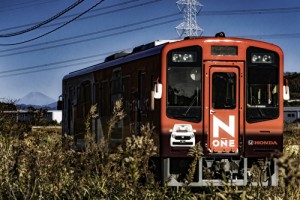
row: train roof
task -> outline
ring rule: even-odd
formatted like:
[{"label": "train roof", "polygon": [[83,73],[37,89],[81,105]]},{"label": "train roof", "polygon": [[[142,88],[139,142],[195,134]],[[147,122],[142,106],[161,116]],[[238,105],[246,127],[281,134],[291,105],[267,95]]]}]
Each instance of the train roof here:
[{"label": "train roof", "polygon": [[[93,72],[98,70],[103,69],[114,66],[124,63],[132,61],[161,53],[164,46],[168,43],[175,42],[181,40],[158,40],[153,42],[135,47],[132,51],[133,52],[121,52],[111,55],[106,58],[104,62],[85,68],[72,72],[65,76],[64,76],[63,80],[69,79],[70,78],[79,76]],[[267,44],[271,44],[269,43],[263,42],[261,41],[242,38],[235,38],[225,37],[225,34],[223,32],[215,34],[215,37],[187,37],[183,40],[202,39],[207,40],[207,41],[211,39],[215,41],[224,40],[244,41],[245,42],[249,41],[252,42],[258,42]]]},{"label": "train roof", "polygon": [[143,58],[161,53],[162,50],[164,46],[168,43],[178,41],[176,40],[158,40],[153,42],[139,46],[134,48],[131,53],[122,52],[108,56],[105,60],[104,62],[85,68],[70,73],[63,78],[64,80],[67,79],[90,73],[94,71],[95,71],[124,63]]}]

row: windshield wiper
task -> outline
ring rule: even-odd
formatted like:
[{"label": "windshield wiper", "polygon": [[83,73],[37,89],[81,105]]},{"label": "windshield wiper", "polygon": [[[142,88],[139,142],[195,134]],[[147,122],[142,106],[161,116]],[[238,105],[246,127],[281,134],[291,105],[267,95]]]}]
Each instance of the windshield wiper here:
[{"label": "windshield wiper", "polygon": [[191,108],[197,99],[197,95],[195,95],[195,96],[188,107],[187,108],[185,112],[184,111],[183,116],[185,116],[186,117]]}]

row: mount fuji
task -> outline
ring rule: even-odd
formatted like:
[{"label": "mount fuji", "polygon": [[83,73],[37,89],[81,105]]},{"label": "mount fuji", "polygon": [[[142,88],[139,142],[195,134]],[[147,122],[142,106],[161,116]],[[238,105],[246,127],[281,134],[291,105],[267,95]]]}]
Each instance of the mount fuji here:
[{"label": "mount fuji", "polygon": [[16,102],[16,104],[21,105],[26,105],[43,106],[48,106],[56,102],[56,100],[40,92],[30,92],[30,93],[21,98],[20,99],[20,100]]}]

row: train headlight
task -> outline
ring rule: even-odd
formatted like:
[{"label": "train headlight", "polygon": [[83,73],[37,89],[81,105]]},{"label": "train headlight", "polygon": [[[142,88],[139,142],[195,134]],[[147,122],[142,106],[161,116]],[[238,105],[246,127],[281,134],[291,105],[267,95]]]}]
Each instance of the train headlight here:
[{"label": "train headlight", "polygon": [[274,55],[273,54],[263,53],[253,53],[251,56],[251,62],[254,63],[262,63],[269,64],[273,63],[274,59]]},{"label": "train headlight", "polygon": [[195,54],[194,53],[190,53],[184,52],[180,53],[174,52],[172,55],[172,61],[176,63],[183,62],[194,62],[196,61],[195,56]]}]

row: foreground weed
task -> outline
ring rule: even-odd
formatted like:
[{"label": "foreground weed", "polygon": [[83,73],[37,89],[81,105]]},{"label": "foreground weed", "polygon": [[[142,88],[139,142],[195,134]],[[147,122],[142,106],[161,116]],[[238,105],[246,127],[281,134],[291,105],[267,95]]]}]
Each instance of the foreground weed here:
[{"label": "foreground weed", "polygon": [[195,192],[187,185],[193,181],[197,163],[201,157],[203,152],[199,143],[189,151],[189,155],[194,158],[189,169],[184,187],[174,188],[167,187],[166,184],[157,182],[152,172],[151,158],[157,154],[157,148],[154,144],[154,128],[148,124],[142,127],[141,134],[126,138],[123,146],[116,147],[115,151],[110,151],[110,136],[114,127],[125,115],[122,109],[122,102],[118,101],[108,125],[108,132],[100,142],[96,141],[91,129],[91,121],[97,118],[96,106],[92,106],[86,122],[85,146],[84,151],[75,151],[74,137],[66,136],[63,147],[61,140],[61,133],[52,131],[42,130],[30,132],[25,128],[8,120],[6,124],[2,124],[0,128],[0,199],[110,199],[210,199],[214,200],[221,199],[300,199],[300,162],[299,151],[293,150],[288,150],[291,145],[300,145],[295,138],[299,138],[299,132],[291,131],[285,139],[285,154],[277,160],[280,170],[280,183],[278,187],[239,187],[223,182],[223,187],[216,187],[210,186],[201,188]]}]

